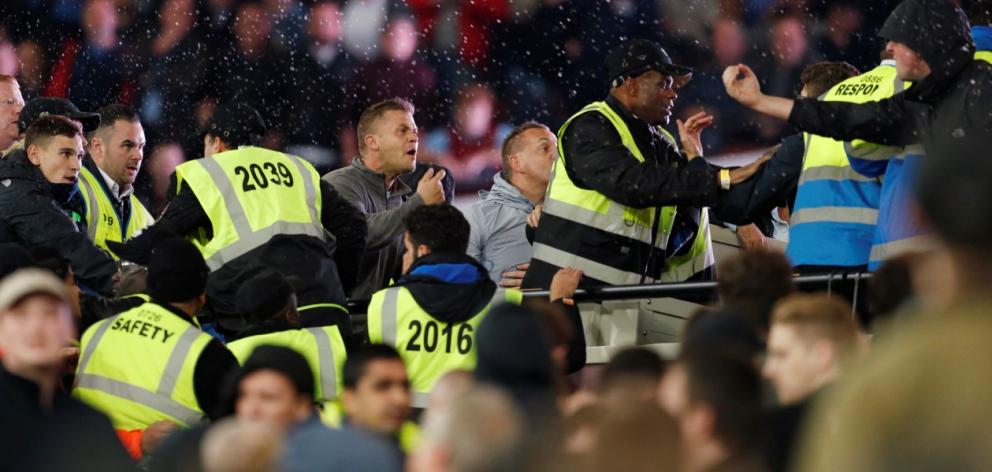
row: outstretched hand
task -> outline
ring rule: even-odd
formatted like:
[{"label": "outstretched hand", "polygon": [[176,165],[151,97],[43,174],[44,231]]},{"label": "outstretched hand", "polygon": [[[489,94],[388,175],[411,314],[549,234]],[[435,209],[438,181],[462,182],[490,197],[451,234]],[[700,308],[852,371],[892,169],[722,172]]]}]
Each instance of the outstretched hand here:
[{"label": "outstretched hand", "polygon": [[753,108],[757,105],[762,95],[758,80],[753,71],[747,66],[743,64],[726,67],[722,77],[726,91],[730,96],[743,105]]},{"label": "outstretched hand", "polygon": [[713,123],[714,117],[706,112],[698,112],[684,121],[676,120],[678,130],[684,151],[689,160],[702,155],[701,131],[709,126]]}]

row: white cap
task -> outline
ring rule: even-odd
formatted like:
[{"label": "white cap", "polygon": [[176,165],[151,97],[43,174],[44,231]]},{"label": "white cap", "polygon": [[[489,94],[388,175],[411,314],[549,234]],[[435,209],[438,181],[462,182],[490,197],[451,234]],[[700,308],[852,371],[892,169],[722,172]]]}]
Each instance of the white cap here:
[{"label": "white cap", "polygon": [[68,296],[65,284],[50,272],[36,268],[23,268],[12,273],[0,281],[0,313],[7,311],[28,295],[37,294],[47,294],[53,296],[68,304]]}]

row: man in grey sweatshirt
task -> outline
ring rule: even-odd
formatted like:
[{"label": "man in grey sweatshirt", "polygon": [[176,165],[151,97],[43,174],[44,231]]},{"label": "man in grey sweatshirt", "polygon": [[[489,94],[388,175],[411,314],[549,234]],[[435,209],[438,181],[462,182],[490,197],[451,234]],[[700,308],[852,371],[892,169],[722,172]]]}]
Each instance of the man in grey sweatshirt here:
[{"label": "man in grey sweatshirt", "polygon": [[391,278],[399,269],[402,253],[403,217],[419,206],[444,203],[445,197],[442,184],[446,171],[429,168],[417,184],[415,191],[398,177],[415,170],[418,145],[418,130],[413,117],[414,107],[406,100],[395,98],[376,103],[362,113],[357,128],[360,157],[355,158],[350,166],[333,171],[323,176],[343,197],[361,210],[367,216],[368,230],[366,250],[359,267],[358,280],[349,298],[353,300],[369,299],[373,293],[387,286]]},{"label": "man in grey sweatshirt", "polygon": [[557,155],[557,141],[555,135],[544,125],[534,122],[527,122],[515,128],[506,138],[502,147],[502,172],[494,177],[494,183],[490,190],[480,192],[480,200],[472,205],[465,214],[471,226],[471,235],[467,253],[478,260],[489,272],[491,279],[505,287],[515,287],[519,286],[531,257],[532,247],[526,236],[527,218],[544,199],[553,162]]}]

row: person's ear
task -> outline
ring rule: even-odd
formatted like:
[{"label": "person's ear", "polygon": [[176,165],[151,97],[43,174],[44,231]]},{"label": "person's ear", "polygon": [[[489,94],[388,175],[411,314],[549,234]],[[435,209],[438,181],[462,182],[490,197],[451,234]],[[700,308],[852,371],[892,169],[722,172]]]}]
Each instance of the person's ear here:
[{"label": "person's ear", "polygon": [[94,134],[89,141],[89,150],[91,155],[95,158],[98,156],[102,156],[104,149],[104,143],[102,139],[98,135]]},{"label": "person's ear", "polygon": [[33,144],[28,147],[27,151],[27,155],[29,160],[32,164],[36,166],[40,166],[41,162],[41,151],[38,145]]},{"label": "person's ear", "polygon": [[379,151],[380,147],[378,141],[378,140],[374,134],[367,134],[362,138],[366,148],[375,151]]},{"label": "person's ear", "polygon": [[418,258],[423,257],[431,253],[431,248],[423,244],[419,244],[421,245],[416,246],[414,255]]},{"label": "person's ear", "polygon": [[820,340],[813,346],[816,365],[819,372],[828,372],[835,365],[837,353],[832,344],[824,340]]}]

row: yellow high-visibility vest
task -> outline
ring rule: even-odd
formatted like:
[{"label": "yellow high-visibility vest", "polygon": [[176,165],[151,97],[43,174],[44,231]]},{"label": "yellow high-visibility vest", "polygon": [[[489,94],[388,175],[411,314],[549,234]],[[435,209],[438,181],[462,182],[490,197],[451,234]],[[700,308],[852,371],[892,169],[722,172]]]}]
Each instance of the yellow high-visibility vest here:
[{"label": "yellow high-visibility vest", "polygon": [[126,197],[125,205],[130,205],[131,209],[127,221],[123,221],[123,215],[119,214],[113,203],[104,183],[100,182],[102,175],[96,175],[87,168],[82,166],[79,173],[79,186],[85,207],[85,219],[87,234],[93,243],[106,251],[115,259],[120,259],[114,253],[107,248],[106,241],[112,241],[122,243],[133,237],[154,223],[154,219],[150,213],[133,194]]}]

